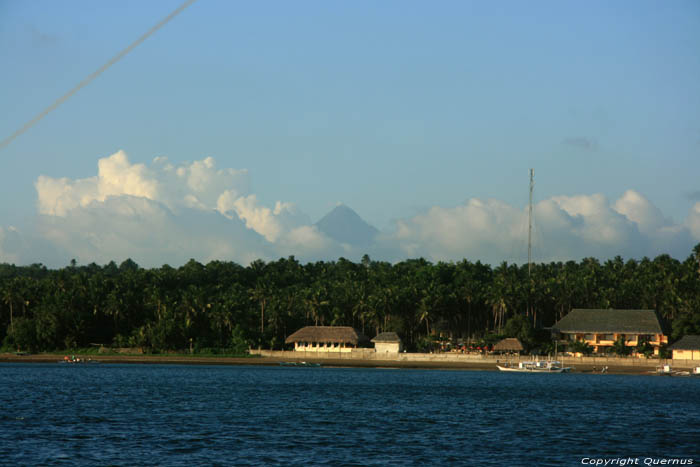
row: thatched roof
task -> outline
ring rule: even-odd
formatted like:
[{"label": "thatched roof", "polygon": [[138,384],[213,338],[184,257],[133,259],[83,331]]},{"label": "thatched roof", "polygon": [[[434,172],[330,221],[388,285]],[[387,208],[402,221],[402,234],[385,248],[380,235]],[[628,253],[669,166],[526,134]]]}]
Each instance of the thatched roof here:
[{"label": "thatched roof", "polygon": [[400,337],[394,332],[384,332],[379,334],[370,341],[376,343],[400,343],[401,341]]},{"label": "thatched roof", "polygon": [[493,350],[496,351],[523,351],[524,349],[520,341],[516,338],[505,338],[500,341],[494,345]]},{"label": "thatched roof", "polygon": [[286,339],[284,343],[304,342],[315,343],[313,342],[330,343],[341,343],[357,345],[369,342],[367,337],[362,334],[351,327],[331,326],[307,326],[295,332]]},{"label": "thatched roof", "polygon": [[673,350],[700,350],[700,335],[685,335],[682,339],[668,347],[668,349]]},{"label": "thatched roof", "polygon": [[556,331],[570,333],[621,333],[644,334],[663,334],[662,327],[654,310],[601,309],[573,309],[551,328]]}]

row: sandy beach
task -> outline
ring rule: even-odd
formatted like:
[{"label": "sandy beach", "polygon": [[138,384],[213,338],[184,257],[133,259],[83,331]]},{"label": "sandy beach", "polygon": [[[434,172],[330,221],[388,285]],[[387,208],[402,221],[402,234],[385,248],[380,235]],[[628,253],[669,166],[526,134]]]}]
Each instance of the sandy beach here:
[{"label": "sandy beach", "polygon": [[[259,357],[220,357],[212,356],[200,357],[196,356],[142,355],[82,355],[76,354],[76,357],[93,360],[101,363],[124,364],[169,364],[192,365],[245,365],[278,366],[280,362],[297,362],[303,359]],[[319,363],[325,367],[391,368],[396,369],[429,369],[483,371],[497,371],[495,360],[459,362],[441,361],[410,361],[363,359],[334,359],[324,358],[320,359],[304,358],[308,363]],[[55,363],[63,360],[66,354],[33,354],[19,355],[7,353],[0,355],[0,362],[9,363]],[[648,374],[653,373],[660,362],[650,360],[649,365],[622,366],[608,365],[607,374]],[[590,365],[572,365],[572,373],[601,373],[601,367]]]}]

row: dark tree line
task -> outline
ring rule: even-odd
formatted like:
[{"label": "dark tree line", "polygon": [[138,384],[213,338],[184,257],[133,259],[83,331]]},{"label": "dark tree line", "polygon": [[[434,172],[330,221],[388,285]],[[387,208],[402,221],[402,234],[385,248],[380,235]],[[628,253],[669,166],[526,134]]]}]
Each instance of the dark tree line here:
[{"label": "dark tree line", "polygon": [[397,331],[410,349],[419,348],[433,336],[479,339],[490,334],[516,333],[513,322],[524,323],[536,329],[547,328],[574,308],[615,308],[656,309],[674,340],[686,334],[700,334],[700,243],[683,263],[667,255],[626,261],[619,257],[602,262],[596,259],[533,265],[530,277],[527,266],[503,263],[495,267],[470,261],[432,263],[423,259],[410,259],[394,264],[370,260],[366,255],[359,264],[341,258],[337,261],[302,264],[292,257],[267,263],[259,260],[245,267],[232,262],[213,261],[205,265],[192,260],[177,269],[167,266],[146,270],[130,260],[117,264],[76,266],[75,261],[63,269],[51,270],[40,264],[19,267],[0,263],[0,341],[5,349],[38,351],[83,348],[95,344],[144,348],[154,352],[193,348],[197,351],[225,351],[239,353],[250,346],[281,349],[287,336],[304,325],[342,325],[355,327],[371,337],[382,331]]}]

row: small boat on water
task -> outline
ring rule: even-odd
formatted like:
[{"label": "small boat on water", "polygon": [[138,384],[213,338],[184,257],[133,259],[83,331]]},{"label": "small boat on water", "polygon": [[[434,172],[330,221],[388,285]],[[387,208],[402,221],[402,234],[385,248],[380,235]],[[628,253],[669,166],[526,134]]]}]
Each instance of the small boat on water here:
[{"label": "small boat on water", "polygon": [[290,367],[321,367],[321,363],[313,363],[302,361],[300,362],[279,362],[280,367],[281,366]]},{"label": "small boat on water", "polygon": [[498,371],[511,372],[534,373],[566,373],[571,371],[571,367],[564,367],[560,361],[552,360],[543,360],[541,361],[523,361],[516,364],[506,363],[502,365],[497,364]]},{"label": "small boat on water", "polygon": [[672,368],[670,364],[664,364],[664,365],[657,367],[654,373],[665,376],[671,376],[675,373]]},{"label": "small boat on water", "polygon": [[651,372],[659,375],[670,376],[700,376],[700,366],[689,369],[691,370],[679,371],[673,370],[671,366],[666,364],[659,367]]}]

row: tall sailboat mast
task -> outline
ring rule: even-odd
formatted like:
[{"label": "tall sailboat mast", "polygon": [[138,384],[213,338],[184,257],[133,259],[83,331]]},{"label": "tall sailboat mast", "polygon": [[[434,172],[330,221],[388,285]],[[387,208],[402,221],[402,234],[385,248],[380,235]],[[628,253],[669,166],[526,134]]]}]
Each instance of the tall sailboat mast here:
[{"label": "tall sailboat mast", "polygon": [[533,200],[534,176],[534,170],[532,167],[530,170],[529,201],[528,220],[528,277],[529,279],[531,274],[532,252],[532,222]]},{"label": "tall sailboat mast", "polygon": [[528,317],[532,312],[533,324],[537,326],[536,313],[532,304],[531,295],[532,281],[531,277],[532,261],[532,224],[533,202],[534,174],[534,169],[530,168],[530,173],[529,200],[528,217],[528,308],[527,313]]}]

